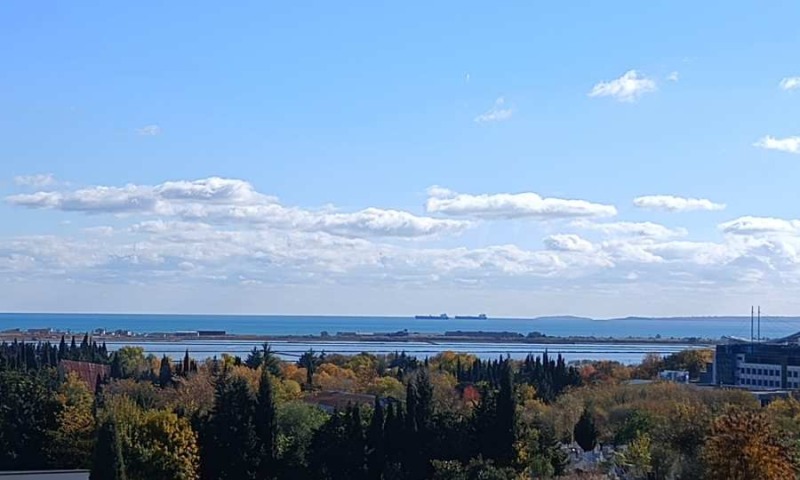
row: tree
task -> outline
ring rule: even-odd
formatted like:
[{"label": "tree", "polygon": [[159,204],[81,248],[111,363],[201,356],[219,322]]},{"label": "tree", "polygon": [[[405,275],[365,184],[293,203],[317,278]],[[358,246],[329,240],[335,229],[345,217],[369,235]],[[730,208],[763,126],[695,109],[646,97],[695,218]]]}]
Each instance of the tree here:
[{"label": "tree", "polygon": [[48,451],[53,465],[60,468],[79,469],[89,468],[92,460],[91,456],[94,446],[96,433],[95,420],[93,412],[94,398],[84,381],[75,374],[71,373],[65,377],[64,381],[59,387],[56,397],[59,407],[57,415],[57,428],[50,432],[50,444]]},{"label": "tree", "polygon": [[208,469],[212,474],[212,478],[224,480],[255,480],[258,471],[259,457],[258,438],[256,433],[254,417],[255,411],[255,399],[246,380],[240,377],[226,375],[219,380],[216,393],[215,404],[208,427],[208,434],[203,436],[203,453],[208,464]]},{"label": "tree", "polygon": [[285,478],[304,478],[308,465],[306,460],[310,457],[309,448],[315,433],[328,419],[328,415],[317,407],[303,402],[296,401],[277,405],[277,448],[281,464],[281,472]]},{"label": "tree", "polygon": [[313,384],[313,376],[317,367],[319,359],[313,349],[309,349],[308,351],[302,354],[299,358],[297,363],[298,367],[305,368],[307,377],[306,378],[306,385],[310,388]]},{"label": "tree", "polygon": [[192,361],[189,354],[189,350],[186,349],[183,361],[181,365],[181,373],[183,377],[187,377],[191,371],[191,365]]},{"label": "tree", "polygon": [[364,480],[366,476],[366,452],[364,434],[359,407],[351,406],[344,412],[337,412],[316,432],[310,448],[309,461],[312,478],[326,480]]},{"label": "tree", "polygon": [[273,387],[273,382],[272,375],[266,365],[262,365],[255,415],[256,431],[260,445],[260,478],[264,479],[273,477],[277,453],[276,435],[277,433],[277,419]]},{"label": "tree", "polygon": [[197,478],[199,463],[199,454],[196,435],[187,419],[179,418],[176,414],[162,410],[148,410],[142,415],[131,429],[133,435],[126,440],[125,450],[128,476],[143,479],[160,479],[193,480]]},{"label": "tree", "polygon": [[110,377],[113,379],[119,379],[124,377],[122,362],[121,355],[116,352],[112,357],[110,368]]},{"label": "tree", "polygon": [[593,416],[587,407],[585,408],[574,428],[574,437],[579,446],[585,451],[590,451],[594,449],[597,444],[598,433]]},{"label": "tree", "polygon": [[627,449],[617,455],[617,464],[625,468],[632,479],[646,479],[649,474],[652,470],[652,444],[650,436],[646,433],[638,432],[636,436],[628,445]]},{"label": "tree", "polygon": [[711,434],[706,443],[703,457],[707,467],[707,478],[713,480],[774,480],[795,478],[796,472],[787,451],[780,445],[778,436],[769,420],[764,413],[738,407],[731,407],[713,421]]},{"label": "tree", "polygon": [[48,387],[54,380],[47,371],[34,372],[12,371],[0,371],[0,470],[34,470],[47,468],[47,453],[50,447],[50,432],[56,429],[58,405]]},{"label": "tree", "polygon": [[90,480],[126,480],[126,474],[120,439],[114,419],[107,419],[102,425],[98,432],[95,448],[90,476]]},{"label": "tree", "polygon": [[504,467],[511,465],[515,458],[516,426],[516,409],[511,372],[508,362],[503,362],[505,366],[501,370],[500,386],[496,403],[496,431],[497,455],[495,459],[497,465]]},{"label": "tree", "polygon": [[376,397],[372,416],[369,427],[366,434],[367,456],[367,475],[369,480],[381,480],[383,477],[383,472],[386,461],[386,455],[384,441],[384,412],[382,403],[380,398]]},{"label": "tree", "polygon": [[161,358],[159,373],[159,383],[162,388],[164,388],[172,384],[172,371],[170,359],[165,355]]}]

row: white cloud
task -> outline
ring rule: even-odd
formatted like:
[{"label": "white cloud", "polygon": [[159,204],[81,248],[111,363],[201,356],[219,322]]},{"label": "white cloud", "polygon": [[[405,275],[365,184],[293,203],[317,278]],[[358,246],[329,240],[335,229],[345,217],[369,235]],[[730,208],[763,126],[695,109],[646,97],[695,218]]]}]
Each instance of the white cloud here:
[{"label": "white cloud", "polygon": [[668,75],[667,80],[674,82],[678,82],[679,80],[679,72],[677,71],[673,71]]},{"label": "white cloud", "polygon": [[474,122],[479,123],[498,122],[510,119],[513,115],[513,109],[505,107],[505,101],[504,97],[499,97],[491,108],[485,112],[475,117]]},{"label": "white cloud", "polygon": [[19,186],[40,188],[54,185],[57,183],[55,177],[51,172],[46,174],[40,174],[16,176],[14,178],[14,183]]},{"label": "white cloud", "polygon": [[[81,228],[73,235],[0,236],[0,281],[6,287],[22,281],[32,284],[142,285],[169,292],[171,287],[208,292],[202,288],[239,288],[244,282],[260,290],[296,286],[319,289],[321,301],[331,287],[371,288],[394,292],[398,288],[417,288],[424,293],[478,291],[488,299],[509,291],[545,291],[577,300],[593,294],[614,298],[624,287],[632,297],[660,300],[665,291],[694,293],[706,288],[710,299],[754,288],[752,282],[785,296],[800,285],[800,220],[765,217],[741,217],[719,224],[719,241],[692,239],[686,229],[649,222],[601,221],[596,218],[616,214],[614,207],[581,200],[543,198],[536,194],[465,195],[438,186],[428,189],[428,212],[465,217],[453,218],[420,215],[400,210],[371,207],[344,212],[331,205],[316,209],[286,205],[243,180],[214,178],[189,181],[172,181],[154,185],[103,186],[59,189],[9,197],[11,205],[93,215],[74,221]],[[570,220],[538,225],[516,225],[512,228],[472,219],[527,218]],[[438,239],[474,226],[477,231],[463,238]],[[543,238],[541,247],[524,247],[532,234]],[[414,311],[419,295],[410,292],[405,308]],[[57,218],[52,224],[56,232],[76,230],[59,228]],[[406,241],[420,237],[431,241]]]},{"label": "white cloud", "polygon": [[623,102],[634,102],[645,93],[654,92],[657,88],[655,81],[640,74],[635,70],[630,70],[618,78],[610,81],[597,83],[588,94],[591,97],[603,97],[607,96]]},{"label": "white cloud", "polygon": [[544,240],[545,247],[550,250],[574,252],[589,252],[593,250],[593,245],[588,241],[575,234],[557,234],[546,237]]},{"label": "white cloud", "polygon": [[314,229],[344,236],[355,236],[372,235],[392,237],[411,237],[455,233],[462,231],[470,226],[470,222],[416,216],[407,212],[394,210],[386,210],[375,208],[369,208],[358,212],[350,213],[333,213],[320,215],[314,223]]},{"label": "white cloud", "polygon": [[787,77],[782,79],[779,85],[781,89],[786,90],[792,90],[800,88],[800,76],[796,76],[794,77]]},{"label": "white cloud", "polygon": [[607,217],[616,215],[617,211],[614,206],[573,199],[544,198],[535,193],[531,192],[512,194],[508,193],[475,195],[461,194],[439,187],[433,187],[429,192],[429,197],[426,204],[427,211],[431,213],[439,213],[454,216],[464,216],[489,219],[507,219],[533,217],[546,219],[584,217]]},{"label": "white cloud", "polygon": [[758,140],[753,146],[771,150],[776,150],[796,154],[800,154],[800,136],[794,136],[783,138],[778,138],[767,135]]},{"label": "white cloud", "polygon": [[317,211],[281,205],[276,198],[257,192],[251,184],[241,180],[213,177],[194,181],[171,181],[156,185],[128,185],[123,187],[96,186],[70,191],[46,191],[8,196],[6,200],[13,205],[35,208],[98,214],[117,214],[174,217],[184,220],[221,224],[238,223],[283,229],[319,231],[346,236],[422,237],[461,232],[470,226],[471,222],[417,216],[408,212],[370,208],[350,213],[327,210]]},{"label": "white cloud", "polygon": [[147,125],[136,130],[137,134],[141,136],[157,136],[161,134],[162,130],[159,125],[151,124],[153,125]]},{"label": "white cloud", "polygon": [[686,229],[682,228],[670,228],[663,225],[651,222],[609,222],[601,223],[580,220],[572,222],[573,227],[602,232],[605,235],[615,237],[635,237],[661,239],[686,236],[688,233]]},{"label": "white cloud", "polygon": [[787,220],[778,218],[770,217],[743,216],[730,221],[719,224],[719,228],[723,233],[739,235],[772,234],[770,233],[785,234],[800,233],[800,220]]},{"label": "white cloud", "polygon": [[664,210],[672,212],[681,212],[698,210],[711,211],[723,210],[727,205],[720,203],[716,203],[704,198],[690,198],[667,195],[649,195],[635,198],[633,202],[636,207],[654,210]]}]

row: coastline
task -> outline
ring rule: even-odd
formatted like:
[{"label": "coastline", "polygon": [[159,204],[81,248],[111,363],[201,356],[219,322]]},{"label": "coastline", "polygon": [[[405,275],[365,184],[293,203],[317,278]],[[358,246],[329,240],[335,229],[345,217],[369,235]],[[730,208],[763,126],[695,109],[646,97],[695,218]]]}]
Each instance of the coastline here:
[{"label": "coastline", "polygon": [[[116,334],[89,333],[90,337],[97,342],[129,343],[134,344],[143,342],[152,343],[184,343],[188,341],[267,342],[300,342],[309,341],[317,343],[362,342],[366,344],[373,343],[395,343],[400,344],[412,342],[436,345],[443,343],[494,343],[498,342],[533,345],[566,344],[616,344],[620,345],[639,344],[658,345],[687,344],[712,347],[724,340],[695,337],[631,337],[561,336],[524,336],[510,332],[468,332],[464,331],[438,334],[397,332],[393,333],[341,333],[330,335],[264,335],[244,334],[202,335],[173,332],[120,335]],[[62,335],[69,341],[73,335],[79,340],[87,333],[65,332],[55,331],[45,334],[26,332],[7,332],[0,332],[0,341],[50,342],[55,343],[60,342]]]}]

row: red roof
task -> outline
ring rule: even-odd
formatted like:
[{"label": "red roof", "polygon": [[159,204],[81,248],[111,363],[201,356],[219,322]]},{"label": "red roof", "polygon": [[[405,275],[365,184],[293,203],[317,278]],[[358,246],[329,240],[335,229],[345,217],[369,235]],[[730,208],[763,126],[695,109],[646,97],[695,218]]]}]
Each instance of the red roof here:
[{"label": "red roof", "polygon": [[70,372],[76,373],[88,386],[91,391],[94,392],[98,375],[102,378],[107,378],[110,374],[110,366],[107,365],[67,360],[61,360],[59,364],[59,370],[62,374],[66,374]]}]

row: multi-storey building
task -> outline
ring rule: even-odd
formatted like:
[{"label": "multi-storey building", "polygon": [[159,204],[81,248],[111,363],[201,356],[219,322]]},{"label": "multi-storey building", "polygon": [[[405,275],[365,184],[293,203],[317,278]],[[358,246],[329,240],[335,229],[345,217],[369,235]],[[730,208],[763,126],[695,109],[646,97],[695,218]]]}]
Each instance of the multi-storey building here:
[{"label": "multi-storey building", "polygon": [[736,386],[754,390],[777,389],[800,389],[800,344],[794,343],[731,343],[716,346],[715,359],[713,366],[713,383],[720,386]]}]

